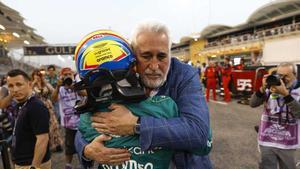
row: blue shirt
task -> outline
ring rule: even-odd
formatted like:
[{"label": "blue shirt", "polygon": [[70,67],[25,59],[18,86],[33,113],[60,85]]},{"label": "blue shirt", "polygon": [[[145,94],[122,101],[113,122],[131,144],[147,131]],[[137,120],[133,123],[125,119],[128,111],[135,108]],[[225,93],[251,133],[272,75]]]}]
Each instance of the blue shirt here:
[{"label": "blue shirt", "polygon": [[[169,148],[177,151],[173,159],[177,169],[212,169],[210,161],[208,156],[201,156],[193,155],[191,152],[196,149],[206,147],[209,131],[209,113],[207,105],[202,93],[202,88],[200,83],[198,70],[186,64],[182,63],[176,59],[172,57],[166,83],[158,90],[157,95],[165,95],[171,97],[177,105],[179,110],[179,117],[167,119],[150,117],[141,117],[140,136],[141,149],[145,150],[161,146],[159,147]],[[77,134],[75,144],[80,156],[82,156],[84,147],[87,143],[83,141],[80,134]],[[81,161],[85,165],[87,161]]]}]

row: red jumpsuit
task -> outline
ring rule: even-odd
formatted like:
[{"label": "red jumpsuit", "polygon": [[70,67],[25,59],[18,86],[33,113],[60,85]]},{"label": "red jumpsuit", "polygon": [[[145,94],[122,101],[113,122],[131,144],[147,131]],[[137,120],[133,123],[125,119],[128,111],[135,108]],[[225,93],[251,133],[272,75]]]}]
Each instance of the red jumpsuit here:
[{"label": "red jumpsuit", "polygon": [[229,102],[231,101],[231,97],[229,89],[229,83],[231,79],[231,74],[232,68],[230,64],[227,64],[223,66],[222,69],[222,78],[224,93],[224,101]]},{"label": "red jumpsuit", "polygon": [[239,64],[235,66],[234,69],[237,70],[243,70],[244,68],[244,64]]},{"label": "red jumpsuit", "polygon": [[206,100],[209,101],[209,97],[210,89],[214,90],[213,91],[213,99],[216,100],[216,83],[217,75],[217,71],[215,67],[208,67],[207,69],[206,67],[205,74],[206,79],[207,77],[206,84]]},{"label": "red jumpsuit", "polygon": [[214,68],[216,68],[217,80],[217,87],[221,88],[221,84],[222,80],[221,77],[222,67],[218,65]]}]

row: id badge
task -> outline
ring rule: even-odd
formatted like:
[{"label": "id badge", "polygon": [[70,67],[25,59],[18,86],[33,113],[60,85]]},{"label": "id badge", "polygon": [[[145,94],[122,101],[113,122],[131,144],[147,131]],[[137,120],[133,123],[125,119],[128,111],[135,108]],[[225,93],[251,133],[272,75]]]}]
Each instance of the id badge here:
[{"label": "id badge", "polygon": [[280,108],[277,106],[273,108],[273,109],[269,112],[273,115],[277,113],[280,113]]}]

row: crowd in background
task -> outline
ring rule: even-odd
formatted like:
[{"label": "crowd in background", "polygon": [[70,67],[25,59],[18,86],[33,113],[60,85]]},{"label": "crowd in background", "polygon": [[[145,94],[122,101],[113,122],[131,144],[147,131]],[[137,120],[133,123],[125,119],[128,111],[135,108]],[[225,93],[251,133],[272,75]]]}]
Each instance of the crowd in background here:
[{"label": "crowd in background", "polygon": [[[51,65],[46,69],[36,69],[26,74],[30,75],[30,84],[33,95],[41,101],[47,110],[48,113],[44,113],[43,116],[47,117],[49,114],[49,125],[47,131],[49,131],[49,143],[47,149],[53,153],[58,152],[65,152],[66,168],[72,168],[71,164],[73,155],[76,153],[74,145],[74,140],[77,129],[77,124],[79,121],[79,115],[76,116],[74,106],[76,101],[81,99],[80,98],[79,94],[73,90],[72,86],[75,81],[75,73],[69,68],[64,68],[59,72],[56,71],[56,66]],[[26,104],[31,97],[30,95],[25,104],[20,106],[17,100],[16,96],[12,96],[10,90],[17,90],[15,89],[8,89],[13,87],[7,85],[7,75],[2,77],[1,81],[0,96],[0,139],[7,140],[10,144],[14,144],[14,132],[18,137],[18,131],[13,130],[19,121],[18,116],[20,116],[20,111]],[[13,159],[16,164],[19,164],[14,167],[27,166],[32,164],[25,164],[26,159],[15,159],[13,154]],[[34,153],[25,157],[32,156],[29,158],[34,158]],[[63,130],[64,136],[61,134]],[[20,85],[17,82],[16,85]],[[19,136],[20,139],[23,136]]]},{"label": "crowd in background", "polygon": [[[75,73],[69,68],[64,68],[58,73],[56,72],[55,67],[51,65],[47,69],[47,71],[40,69],[35,69],[31,74],[30,78],[32,90],[34,94],[44,105],[47,110],[49,118],[49,146],[47,147],[48,151],[55,152],[62,152],[65,148],[65,153],[66,169],[71,169],[73,165],[71,165],[73,156],[76,152],[74,144],[75,135],[77,131],[77,126],[79,122],[79,117],[74,108],[75,103],[82,98],[86,94],[73,91],[73,84],[75,81]],[[210,61],[208,65],[202,64],[199,68],[200,75],[199,78],[206,90],[205,92],[207,103],[210,99],[210,90],[212,90],[212,96],[213,100],[217,101],[216,92],[216,88],[221,88],[224,92],[224,102],[231,102],[231,92],[229,91],[231,78],[231,70],[243,70],[245,66],[243,57],[238,65],[232,66],[229,58],[225,57],[222,65],[216,62]],[[9,93],[9,87],[7,84],[7,76],[5,76],[1,79],[0,98],[0,139],[10,139],[11,135],[13,135],[13,128],[16,127],[16,122],[19,115],[18,104]],[[263,141],[259,142],[261,151],[264,153],[275,150],[274,156],[281,155],[286,161],[294,159],[294,147],[288,148],[282,148],[282,145],[266,148]],[[295,80],[296,70],[292,64],[280,64],[279,68],[283,67],[287,69],[289,74],[285,75],[286,77],[291,76],[291,86],[299,86]],[[262,88],[252,96],[251,105],[254,107],[263,103],[263,100],[256,104],[253,100],[257,100],[264,96],[261,94],[268,90],[265,81]],[[285,96],[283,101],[288,103],[291,110],[295,112],[299,111],[299,103],[294,102],[295,106],[292,105],[293,98],[289,96],[288,100]],[[271,166],[271,164],[264,163],[268,160],[272,162],[272,167],[278,164],[271,159],[270,155],[262,154],[263,161],[260,165]],[[290,161],[286,163],[278,163],[283,166],[286,165],[292,168],[295,161]],[[63,127],[64,137],[61,134],[61,127]],[[260,136],[263,130],[257,129]],[[14,168],[22,169],[18,164]],[[292,123],[295,121],[291,120],[285,123]],[[295,117],[291,115],[290,119],[294,119]]]},{"label": "crowd in background", "polygon": [[202,63],[198,62],[194,66],[198,68],[200,73],[199,76],[204,88],[205,88],[205,93],[206,97],[206,101],[209,102],[210,94],[211,89],[212,90],[213,101],[217,101],[217,89],[219,93],[219,94],[223,96],[225,96],[224,97],[222,101],[228,102],[227,103],[231,101],[231,97],[233,88],[232,74],[232,70],[244,70],[245,66],[245,62],[244,58],[241,58],[239,64],[233,66],[231,61],[229,57],[225,57],[223,63],[213,61],[209,61],[207,66],[206,63]]},{"label": "crowd in background", "polygon": [[205,48],[209,48],[213,47],[229,45],[234,45],[238,43],[252,41],[261,39],[267,37],[280,35],[285,34],[296,31],[299,31],[300,29],[300,23],[298,22],[296,23],[290,24],[278,26],[279,25],[274,25],[274,27],[270,28],[263,28],[260,30],[246,32],[239,35],[233,35],[219,38],[209,42],[205,45]]}]

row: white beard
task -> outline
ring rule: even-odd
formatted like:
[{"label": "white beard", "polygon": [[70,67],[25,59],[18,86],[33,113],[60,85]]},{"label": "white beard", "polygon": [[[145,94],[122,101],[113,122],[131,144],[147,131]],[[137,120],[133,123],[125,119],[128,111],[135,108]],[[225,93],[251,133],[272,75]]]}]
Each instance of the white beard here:
[{"label": "white beard", "polygon": [[[165,75],[163,72],[159,70],[157,71],[153,71],[149,69],[146,69],[144,73],[141,75],[141,79],[146,88],[156,89],[162,86],[166,80],[167,76],[167,72]],[[158,79],[154,80],[148,79],[147,75],[144,74],[158,74],[161,76]]]}]

